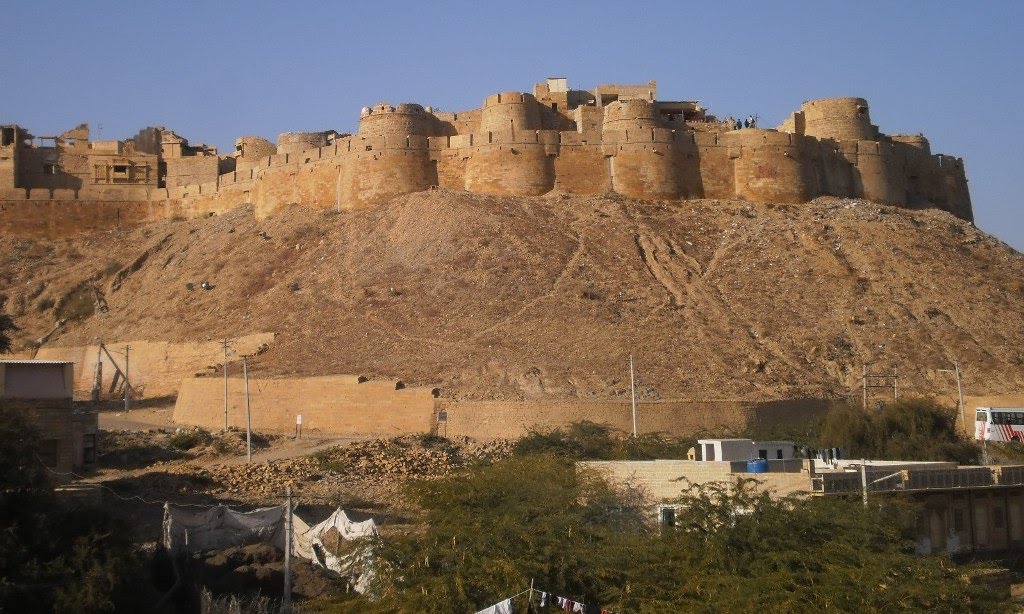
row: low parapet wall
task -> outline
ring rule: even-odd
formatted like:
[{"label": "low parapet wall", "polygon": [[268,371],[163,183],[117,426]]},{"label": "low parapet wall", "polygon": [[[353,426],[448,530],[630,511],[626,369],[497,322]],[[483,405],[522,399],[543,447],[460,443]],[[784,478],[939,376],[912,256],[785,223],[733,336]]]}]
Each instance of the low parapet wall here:
[{"label": "low parapet wall", "polygon": [[[294,432],[298,415],[302,415],[302,431],[355,436],[391,436],[429,432],[433,421],[434,395],[430,388],[403,388],[398,381],[363,381],[358,376],[334,375],[317,377],[281,379],[249,379],[252,429],[266,432]],[[224,425],[224,381],[218,378],[193,378],[182,381],[173,416],[175,422],[220,430]],[[229,378],[227,426],[244,428],[246,424],[246,408],[244,382],[239,378]]]}]

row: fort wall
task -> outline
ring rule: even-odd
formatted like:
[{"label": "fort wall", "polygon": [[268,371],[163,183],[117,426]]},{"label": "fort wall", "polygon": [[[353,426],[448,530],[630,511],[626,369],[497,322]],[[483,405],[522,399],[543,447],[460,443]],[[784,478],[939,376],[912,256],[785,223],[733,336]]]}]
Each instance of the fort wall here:
[{"label": "fort wall", "polygon": [[[289,206],[353,209],[377,205],[400,195],[437,187],[488,194],[534,196],[556,191],[580,194],[616,193],[639,199],[736,198],[769,203],[803,203],[823,195],[864,198],[892,205],[941,208],[970,221],[973,217],[962,159],[931,154],[927,139],[919,135],[884,136],[871,124],[866,101],[858,97],[807,101],[777,130],[754,128],[735,130],[714,121],[687,125],[678,111],[694,103],[669,103],[664,111],[653,97],[653,86],[600,86],[600,96],[586,92],[548,92],[543,100],[522,92],[504,92],[487,97],[480,109],[455,113],[436,112],[413,103],[364,107],[356,136],[339,136],[326,132],[282,133],[276,148],[258,137],[239,138],[235,154],[218,166],[217,156],[165,158],[167,186],[89,184],[87,168],[79,168],[78,149],[67,150],[67,182],[53,180],[48,188],[18,188],[13,183],[0,185],[0,231],[29,236],[59,236],[81,231],[130,225],[174,216],[199,217],[216,214],[243,203],[252,203],[259,218]],[[0,180],[20,158],[43,155],[44,150],[0,146]],[[152,158],[139,159],[137,173],[148,173]],[[43,168],[40,159],[29,166]],[[572,98],[579,106],[566,108]]]}]

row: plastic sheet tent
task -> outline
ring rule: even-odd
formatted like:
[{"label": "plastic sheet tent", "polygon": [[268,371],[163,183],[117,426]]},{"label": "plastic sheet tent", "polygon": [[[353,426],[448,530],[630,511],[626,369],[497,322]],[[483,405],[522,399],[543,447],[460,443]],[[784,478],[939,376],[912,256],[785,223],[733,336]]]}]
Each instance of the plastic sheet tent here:
[{"label": "plastic sheet tent", "polygon": [[[285,543],[285,505],[263,508],[247,512],[240,512],[221,505],[209,508],[186,507],[166,504],[163,525],[163,545],[172,554],[210,551],[256,543],[267,543],[283,550]],[[348,577],[357,592],[365,592],[372,578],[371,563],[372,542],[358,541],[379,536],[376,524],[372,519],[360,522],[352,522],[342,509],[338,508],[326,520],[311,526],[292,513],[292,555],[308,560],[312,563]],[[342,542],[355,542],[344,546]]]}]

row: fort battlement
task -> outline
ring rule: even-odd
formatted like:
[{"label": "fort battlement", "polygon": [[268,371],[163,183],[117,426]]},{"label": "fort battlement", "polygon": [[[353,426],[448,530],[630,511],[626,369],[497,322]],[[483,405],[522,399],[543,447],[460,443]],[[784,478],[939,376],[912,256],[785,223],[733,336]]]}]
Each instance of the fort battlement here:
[{"label": "fort battlement", "polygon": [[361,109],[357,133],[291,132],[279,135],[276,145],[258,136],[240,137],[229,156],[202,145],[190,146],[186,140],[164,128],[146,128],[129,141],[89,142],[87,125],[54,137],[33,137],[17,125],[0,126],[0,230],[16,234],[58,234],[177,216],[202,218],[250,202],[261,217],[288,206],[349,209],[373,206],[399,195],[437,187],[496,195],[540,195],[554,190],[578,194],[616,193],[639,199],[737,198],[766,203],[802,203],[822,195],[863,198],[896,206],[940,208],[969,221],[973,216],[962,159],[932,154],[927,139],[920,135],[885,135],[871,123],[867,100],[851,97],[807,101],[776,129],[738,128],[734,120],[719,121],[694,101],[658,101],[654,81],[641,85],[600,85],[590,90],[572,90],[561,77],[538,84],[533,93],[503,92],[486,97],[479,109],[450,113],[411,103],[379,104]]}]

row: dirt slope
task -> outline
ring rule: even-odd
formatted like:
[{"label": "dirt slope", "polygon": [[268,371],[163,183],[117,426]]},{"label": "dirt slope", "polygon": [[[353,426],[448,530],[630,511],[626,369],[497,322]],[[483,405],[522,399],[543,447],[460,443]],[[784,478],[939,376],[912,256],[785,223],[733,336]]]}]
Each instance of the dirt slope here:
[{"label": "dirt slope", "polygon": [[[23,330],[16,339],[22,348],[49,330],[60,315],[72,318],[46,342],[51,345],[76,345],[102,339],[198,340],[268,331],[280,333],[272,350],[255,358],[255,370],[263,375],[347,373],[400,378],[408,384],[439,385],[445,398],[611,397],[628,394],[628,355],[634,353],[643,398],[782,398],[807,395],[843,395],[858,389],[863,360],[878,369],[898,367],[902,389],[948,394],[953,380],[936,370],[960,359],[971,395],[1024,391],[1024,256],[960,220],[941,212],[901,210],[860,201],[824,199],[805,205],[777,206],[728,201],[640,202],[614,197],[497,198],[458,192],[434,191],[406,196],[378,208],[337,214],[297,208],[258,222],[247,208],[202,221],[168,221],[136,229],[50,242],[0,238],[0,293]],[[109,311],[94,315],[95,285]]]}]

